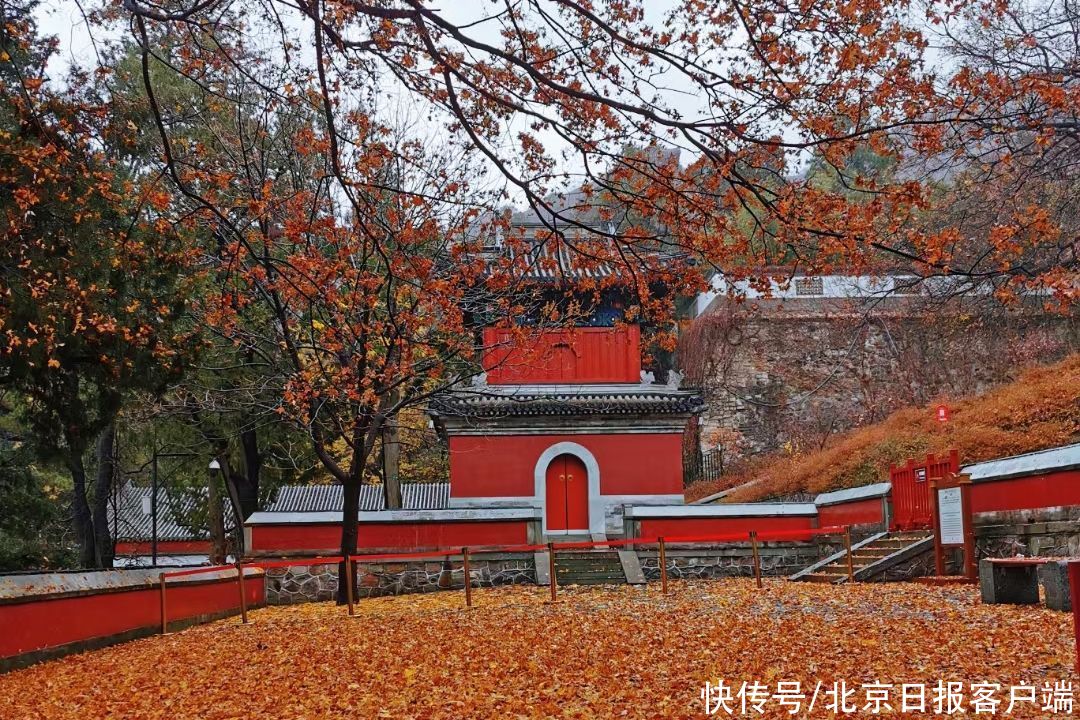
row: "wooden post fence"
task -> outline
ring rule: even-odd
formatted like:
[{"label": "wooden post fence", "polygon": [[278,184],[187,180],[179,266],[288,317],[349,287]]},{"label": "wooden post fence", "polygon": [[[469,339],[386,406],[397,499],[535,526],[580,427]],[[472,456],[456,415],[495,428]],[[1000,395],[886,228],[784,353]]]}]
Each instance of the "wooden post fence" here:
[{"label": "wooden post fence", "polygon": [[557,597],[557,588],[556,571],[554,546],[552,542],[548,542],[547,545],[548,549],[550,597],[550,602],[555,602]]},{"label": "wooden post fence", "polygon": [[351,617],[355,616],[354,597],[353,569],[351,556],[345,554],[344,561],[344,569],[346,588],[346,595],[348,610],[348,615]]},{"label": "wooden post fence", "polygon": [[664,537],[658,537],[659,553],[659,561],[663,594],[667,594],[668,584],[666,557],[666,549]]},{"label": "wooden post fence", "polygon": [[241,560],[238,557],[236,564],[238,590],[239,588],[241,614],[242,624],[248,624],[248,615],[247,611],[244,573]]},{"label": "wooden post fence", "polygon": [[762,576],[758,543],[756,531],[750,531],[750,538],[753,562],[753,571],[756,585],[759,589],[762,588]]},{"label": "wooden post fence", "polygon": [[462,547],[465,598],[467,608],[472,608],[471,578],[469,555],[469,547]]},{"label": "wooden post fence", "polygon": [[159,573],[160,602],[161,628],[161,634],[163,635],[167,634],[167,617],[166,594],[166,582],[165,573]]}]

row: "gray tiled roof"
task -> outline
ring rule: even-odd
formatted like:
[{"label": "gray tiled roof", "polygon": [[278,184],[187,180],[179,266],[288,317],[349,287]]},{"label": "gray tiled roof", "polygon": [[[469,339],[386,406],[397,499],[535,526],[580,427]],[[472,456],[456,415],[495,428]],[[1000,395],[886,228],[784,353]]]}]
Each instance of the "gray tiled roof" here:
[{"label": "gray tiled roof", "polygon": [[[276,496],[265,508],[265,512],[318,512],[341,511],[343,499],[342,485],[312,485],[310,486],[284,486],[279,489]],[[415,510],[442,509],[449,506],[450,483],[403,483],[402,488],[403,509]],[[385,507],[382,485],[365,485],[361,487],[359,511],[381,511]]]},{"label": "gray tiled roof", "polygon": [[612,263],[604,261],[586,262],[580,254],[566,244],[560,243],[548,242],[541,245],[533,246],[523,257],[527,270],[521,275],[526,279],[540,281],[559,281],[564,279],[579,280],[589,279],[598,280],[618,274]]},{"label": "gray tiled roof", "polygon": [[[121,541],[133,541],[150,540],[153,535],[153,518],[151,508],[152,488],[125,484],[118,491],[115,505],[109,504],[109,528],[115,528],[116,540]],[[206,501],[193,493],[161,488],[158,495],[158,505],[157,536],[159,540],[168,541],[200,540],[209,538],[208,528],[189,525],[190,520]],[[230,529],[234,526],[232,514],[227,508],[224,514],[226,529]]]},{"label": "gray tiled roof", "polygon": [[434,398],[429,405],[429,410],[438,415],[462,417],[494,417],[540,415],[624,415],[687,414],[699,411],[703,404],[701,397],[692,391],[667,389],[662,386],[648,385],[612,385],[608,386],[484,386],[445,393]]},{"label": "gray tiled roof", "polygon": [[[158,497],[158,539],[162,541],[180,541],[209,539],[208,528],[189,525],[189,520],[205,501],[190,492],[181,492],[161,488]],[[151,488],[126,484],[118,493],[115,509],[110,505],[110,528],[115,526],[117,541],[147,541],[152,539],[153,522],[150,509]],[[340,511],[342,502],[342,487],[338,485],[294,486],[281,486],[265,510],[269,512],[313,512]],[[402,487],[404,509],[424,510],[445,508],[449,505],[450,483],[404,483]],[[382,510],[384,506],[381,486],[367,485],[361,487],[359,510],[364,511]],[[234,525],[232,512],[226,506],[224,516],[226,529],[231,530]]]},{"label": "gray tiled roof", "polygon": [[1001,479],[1009,477],[1017,477],[1054,471],[1061,471],[1080,466],[1080,443],[1056,447],[1015,456],[994,459],[967,465],[961,468],[961,473],[969,474],[973,482],[988,479]]}]

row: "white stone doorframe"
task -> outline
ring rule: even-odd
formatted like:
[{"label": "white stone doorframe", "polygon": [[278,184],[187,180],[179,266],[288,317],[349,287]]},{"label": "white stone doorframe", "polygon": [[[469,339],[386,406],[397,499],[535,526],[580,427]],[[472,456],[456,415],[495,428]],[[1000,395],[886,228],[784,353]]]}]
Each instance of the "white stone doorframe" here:
[{"label": "white stone doorframe", "polygon": [[[542,509],[542,535],[550,535],[547,524],[546,499],[546,475],[549,464],[559,455],[570,454],[579,458],[585,465],[587,471],[589,534],[604,536],[605,530],[604,510],[600,495],[600,469],[595,457],[588,449],[577,443],[565,441],[550,445],[539,457],[534,468],[534,491],[535,503]],[[562,531],[554,531],[561,534],[569,534]]]}]

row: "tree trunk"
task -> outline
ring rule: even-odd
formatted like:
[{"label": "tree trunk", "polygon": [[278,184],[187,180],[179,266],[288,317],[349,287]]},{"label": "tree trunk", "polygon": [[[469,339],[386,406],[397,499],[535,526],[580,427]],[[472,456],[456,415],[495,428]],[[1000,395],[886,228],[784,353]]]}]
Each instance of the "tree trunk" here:
[{"label": "tree trunk", "polygon": [[212,564],[224,564],[226,557],[224,520],[222,498],[220,487],[220,471],[216,472],[211,472],[209,480],[208,505],[208,521],[211,540],[211,553],[210,560]]},{"label": "tree trunk", "polygon": [[403,505],[402,492],[399,473],[400,467],[400,431],[396,422],[390,419],[386,424],[382,432],[382,444],[383,478],[385,509],[401,509]]},{"label": "tree trunk", "polygon": [[244,520],[258,510],[258,506],[262,458],[259,449],[257,431],[253,428],[242,431],[240,440],[243,457],[243,472],[238,476],[237,491],[239,497],[241,514]]},{"label": "tree trunk", "polygon": [[109,525],[108,504],[112,498],[115,463],[114,451],[115,441],[115,424],[110,424],[102,432],[98,439],[96,450],[97,469],[93,495],[92,521],[95,539],[95,567],[108,568],[113,566],[115,547]]},{"label": "tree trunk", "polygon": [[[338,584],[337,601],[338,605],[347,603],[344,562],[348,556],[356,554],[357,544],[358,517],[360,489],[360,477],[350,477],[348,482],[343,483],[343,504],[341,550],[343,560],[338,567]],[[357,581],[354,575],[353,582]]]},{"label": "tree trunk", "polygon": [[80,549],[80,565],[85,568],[94,568],[96,561],[96,539],[94,531],[91,510],[87,498],[86,473],[81,451],[72,449],[69,456],[68,463],[73,482],[72,516],[73,525]]}]

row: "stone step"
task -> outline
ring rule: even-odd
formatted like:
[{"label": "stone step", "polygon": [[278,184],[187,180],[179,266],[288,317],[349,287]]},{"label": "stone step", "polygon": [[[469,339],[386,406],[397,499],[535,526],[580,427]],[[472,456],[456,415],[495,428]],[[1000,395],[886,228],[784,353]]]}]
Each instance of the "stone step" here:
[{"label": "stone step", "polygon": [[558,576],[557,582],[560,586],[575,585],[610,585],[625,584],[625,578],[621,576],[618,577],[604,576],[582,575],[566,576]]},{"label": "stone step", "polygon": [[625,576],[620,568],[618,572],[602,571],[577,571],[565,570],[561,571],[556,569],[556,582],[563,583],[571,582],[575,578],[591,578],[603,580],[609,580],[614,582],[623,583],[626,581]]},{"label": "stone step", "polygon": [[618,562],[618,552],[613,550],[597,550],[591,551],[587,550],[577,551],[566,551],[556,550],[556,561],[565,559],[578,560],[595,560],[600,559],[614,562]]},{"label": "stone step", "polygon": [[800,579],[807,582],[826,584],[835,583],[838,578],[838,576],[815,573],[804,576]]},{"label": "stone step", "polygon": [[842,576],[847,576],[847,568],[846,564],[842,565],[830,564],[817,569],[814,574],[818,574]]},{"label": "stone step", "polygon": [[[853,549],[851,557],[852,571],[856,573],[912,546],[925,541],[932,536],[926,531],[918,530],[891,533]],[[817,568],[810,574],[797,576],[793,579],[815,582],[847,582],[848,564],[847,557],[841,554],[838,559],[834,559],[827,565]]]},{"label": "stone step", "polygon": [[557,575],[566,572],[602,572],[611,575],[623,575],[622,563],[617,563],[617,565],[569,565],[563,562],[555,562],[555,574]]},{"label": "stone step", "polygon": [[581,556],[567,556],[556,553],[556,562],[572,562],[595,563],[619,563],[618,553],[602,554],[598,554],[590,556],[585,555]]},{"label": "stone step", "polygon": [[890,553],[904,548],[912,544],[911,542],[900,540],[881,540],[859,549],[870,548],[877,550],[888,549]]},{"label": "stone step", "polygon": [[576,552],[557,553],[555,557],[555,570],[557,583],[562,585],[579,584],[622,584],[627,582],[623,561],[616,551],[584,551]]},{"label": "stone step", "polygon": [[556,577],[561,580],[563,577],[576,576],[584,576],[611,577],[625,580],[625,575],[621,566],[614,568],[569,568],[556,566]]},{"label": "stone step", "polygon": [[933,534],[927,531],[918,530],[916,531],[902,531],[889,533],[888,537],[913,541],[924,539],[931,536]]},{"label": "stone step", "polygon": [[863,556],[874,557],[884,557],[896,551],[891,548],[885,548],[869,545],[853,550],[853,557]]}]

